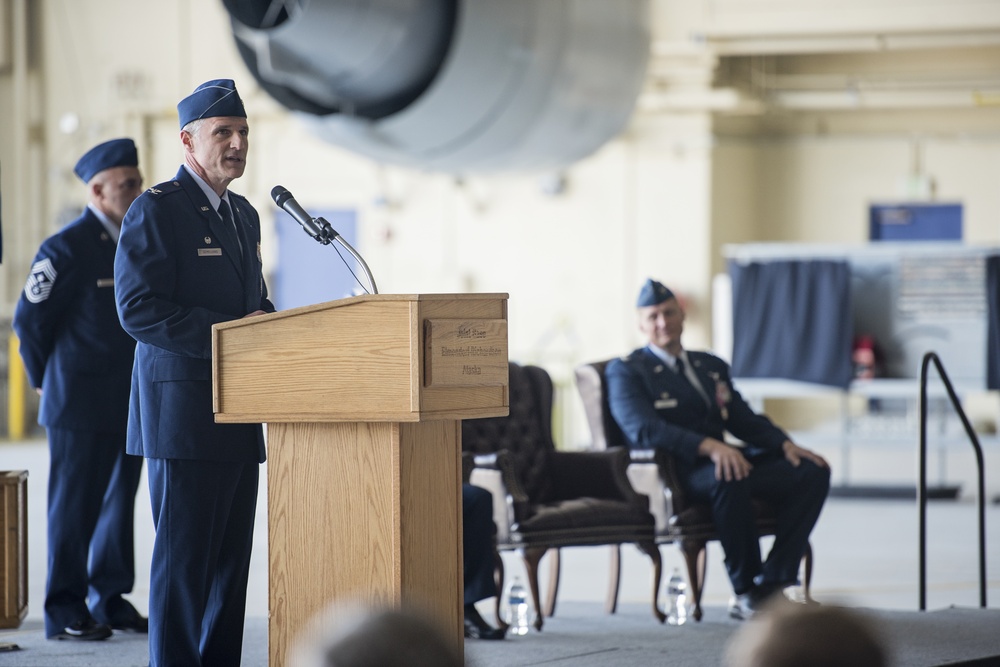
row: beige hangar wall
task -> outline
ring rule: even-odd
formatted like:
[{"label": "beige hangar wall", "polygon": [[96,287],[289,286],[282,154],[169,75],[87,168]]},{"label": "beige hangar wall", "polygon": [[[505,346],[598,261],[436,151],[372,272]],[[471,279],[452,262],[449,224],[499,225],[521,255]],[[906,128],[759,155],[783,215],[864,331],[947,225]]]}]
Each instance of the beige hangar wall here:
[{"label": "beige hangar wall", "polygon": [[[804,35],[811,48],[830,31],[866,40],[877,27],[906,34],[947,28],[946,10],[958,3],[966,21],[1000,33],[991,4],[969,0],[841,0],[759,1],[653,0],[654,46],[648,85],[626,130],[590,157],[560,172],[461,178],[377,164],[317,140],[258,88],[236,53],[221,3],[196,0],[0,0],[0,158],[2,162],[5,257],[0,272],[1,314],[9,318],[37,244],[83,204],[83,189],[70,172],[77,157],[93,143],[126,133],[137,139],[148,184],[171,178],[181,161],[174,105],[196,85],[209,78],[235,78],[252,122],[250,166],[232,189],[248,196],[268,221],[274,209],[268,194],[274,184],[286,185],[307,208],[355,208],[359,216],[359,248],[386,292],[509,291],[511,359],[544,365],[565,391],[559,425],[565,445],[583,444],[588,437],[570,380],[574,364],[620,354],[638,344],[632,306],[636,289],[648,274],[661,278],[684,295],[690,315],[687,343],[693,347],[711,346],[711,279],[724,268],[721,245],[761,240],[863,242],[866,234],[865,208],[871,200],[895,196],[913,161],[913,137],[919,138],[924,169],[937,181],[939,196],[965,202],[969,242],[999,243],[1000,108],[987,93],[981,106],[799,109],[753,77],[738,75],[745,62],[774,59],[775,72],[825,81],[845,71],[876,78],[882,70],[880,52],[849,41],[825,47],[852,51],[843,57],[795,56],[794,37]],[[953,56],[956,67],[982,70],[988,94],[997,80],[996,46]],[[945,51],[893,54],[893,67],[939,61]],[[275,270],[274,232],[266,228],[264,246],[266,268]],[[771,76],[767,81],[785,84],[793,79]]]}]

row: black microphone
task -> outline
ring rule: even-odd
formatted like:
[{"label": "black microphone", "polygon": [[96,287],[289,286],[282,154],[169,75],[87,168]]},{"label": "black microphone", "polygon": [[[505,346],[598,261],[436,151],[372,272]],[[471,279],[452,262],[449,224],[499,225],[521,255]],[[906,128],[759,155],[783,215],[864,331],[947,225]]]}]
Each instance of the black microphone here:
[{"label": "black microphone", "polygon": [[276,185],[271,192],[271,196],[275,203],[295,219],[311,237],[324,244],[329,244],[337,234],[332,228],[328,230],[320,223],[309,215],[302,206],[298,203],[290,192],[282,186]]},{"label": "black microphone", "polygon": [[366,275],[370,286],[369,294],[378,294],[378,290],[371,272],[367,264],[357,251],[323,218],[312,218],[294,198],[290,192],[282,186],[277,185],[271,190],[271,195],[276,205],[285,211],[295,219],[312,238],[324,245],[330,245],[332,241],[336,241],[356,259]]}]

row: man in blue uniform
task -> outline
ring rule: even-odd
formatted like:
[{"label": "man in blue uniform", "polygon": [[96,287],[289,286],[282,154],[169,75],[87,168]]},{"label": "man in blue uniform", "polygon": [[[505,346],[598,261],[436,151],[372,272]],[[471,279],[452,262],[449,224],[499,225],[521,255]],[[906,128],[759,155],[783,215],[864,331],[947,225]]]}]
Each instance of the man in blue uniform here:
[{"label": "man in blue uniform", "polygon": [[469,484],[462,484],[463,531],[464,599],[464,636],[468,638],[492,640],[502,640],[505,636],[505,630],[491,626],[480,615],[475,605],[477,601],[497,596],[497,589],[494,575],[495,561],[493,507],[493,495],[487,489]]},{"label": "man in blue uniform", "polygon": [[[674,294],[658,281],[647,280],[637,299],[639,329],[650,343],[607,365],[606,376],[611,413],[632,445],[641,448],[665,448],[674,458],[681,479],[694,500],[710,504],[725,555],[725,562],[734,592],[729,615],[744,619],[760,608],[769,598],[797,580],[798,567],[829,490],[830,468],[821,456],[797,445],[765,416],[754,413],[731,384],[729,365],[709,353],[685,351],[680,342],[685,314]],[[750,498],[770,501],[778,511],[778,526],[773,547],[763,563]],[[726,431],[746,444],[740,448],[724,441]]]},{"label": "man in blue uniform", "polygon": [[146,457],[155,534],[150,587],[150,667],[170,665],[225,667],[240,664],[259,469],[266,453],[260,424],[216,424],[212,412],[211,325],[274,311],[263,280],[260,251],[260,220],[247,199],[228,190],[228,184],[245,173],[249,128],[242,101],[232,80],[215,80],[204,83],[178,104],[184,160],[174,179],[141,193],[125,217],[115,268],[117,306],[123,328],[137,340],[126,445],[130,453]]},{"label": "man in blue uniform", "polygon": [[31,384],[41,396],[38,422],[47,428],[50,453],[48,493],[48,568],[44,609],[46,637],[59,639],[98,640],[111,636],[113,628],[146,631],[146,621],[123,596],[131,591],[134,583],[133,510],[143,459],[126,455],[125,440],[131,370],[135,343],[121,328],[115,308],[113,271],[117,240],[124,215],[142,188],[135,143],[123,137],[97,145],[79,159],[74,171],[88,187],[88,205],[81,216],[41,244],[15,312],[13,326],[20,339],[20,350]]}]

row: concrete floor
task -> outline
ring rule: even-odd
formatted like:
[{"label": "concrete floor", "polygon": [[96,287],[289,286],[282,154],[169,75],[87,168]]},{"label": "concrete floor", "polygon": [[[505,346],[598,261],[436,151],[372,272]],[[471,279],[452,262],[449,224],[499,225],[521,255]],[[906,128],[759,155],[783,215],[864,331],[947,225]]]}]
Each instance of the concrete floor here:
[{"label": "concrete floor", "polygon": [[[843,499],[831,498],[812,537],[815,559],[813,594],[820,602],[868,609],[916,611],[918,607],[917,511],[915,501]],[[967,500],[932,502],[929,513],[928,609],[979,606],[975,505]],[[25,641],[26,634],[41,633],[41,602],[44,598],[46,538],[45,517],[48,451],[43,439],[0,444],[0,470],[29,469],[29,612],[27,622],[18,631],[0,631],[0,641]],[[535,641],[539,641],[566,616],[580,615],[604,617],[601,607],[607,586],[608,548],[564,549],[558,611]],[[265,665],[267,602],[266,501],[266,470],[262,470],[260,496],[247,609],[249,644],[244,665]],[[622,549],[621,614],[644,627],[646,615],[651,628],[659,628],[648,611],[651,593],[651,569],[645,556],[632,547]],[[153,538],[147,489],[144,478],[137,501],[136,522],[137,583],[131,600],[145,613],[148,601],[148,570]],[[708,577],[703,600],[707,614],[722,615],[730,593],[718,544],[711,544],[708,559]],[[1000,609],[1000,506],[991,503],[987,512],[989,608]],[[663,546],[665,578],[673,567],[684,569],[677,547]],[[504,554],[508,579],[525,571],[516,554]],[[25,661],[10,654],[0,656],[0,665],[45,664]],[[142,638],[123,638],[119,641],[137,644],[141,652]],[[469,643],[470,662],[477,648]],[[89,662],[62,662],[58,664],[85,665]],[[489,618],[487,604],[483,613]]]}]

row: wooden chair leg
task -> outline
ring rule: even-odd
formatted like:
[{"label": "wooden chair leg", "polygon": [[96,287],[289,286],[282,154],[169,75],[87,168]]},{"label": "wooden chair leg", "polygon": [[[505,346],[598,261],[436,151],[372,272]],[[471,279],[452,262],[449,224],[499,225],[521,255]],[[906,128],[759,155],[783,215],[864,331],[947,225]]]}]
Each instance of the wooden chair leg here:
[{"label": "wooden chair leg", "polygon": [[701,599],[703,595],[707,572],[707,543],[704,543],[699,553],[697,565],[698,569],[698,595],[696,603],[697,609],[697,614],[696,621],[700,621],[702,616],[701,605]]},{"label": "wooden chair leg", "polygon": [[505,569],[503,560],[498,550],[494,550],[494,575],[497,593],[495,603],[495,614],[498,627],[504,630],[510,627],[502,617],[501,610],[501,606],[504,593],[505,579]]},{"label": "wooden chair leg", "polygon": [[616,613],[617,603],[619,592],[621,569],[621,564],[620,553],[621,545],[615,545],[609,546],[610,552],[609,586],[606,601],[606,613],[611,614]]},{"label": "wooden chair leg", "polygon": [[554,614],[559,584],[561,564],[561,551],[557,548],[548,550],[550,561],[550,570],[547,595],[545,609],[545,615],[551,618]]},{"label": "wooden chair leg", "polygon": [[702,540],[683,539],[680,544],[685,560],[693,605],[692,615],[695,621],[700,621],[702,617],[701,600],[705,578],[706,562],[705,553],[707,544]]},{"label": "wooden chair leg", "polygon": [[652,603],[654,618],[655,616],[662,625],[666,620],[666,615],[658,604],[658,594],[662,577],[662,558],[658,546],[653,542],[638,542],[637,547],[649,556],[653,562],[653,588]]},{"label": "wooden chair leg", "polygon": [[811,544],[807,543],[803,559],[804,562],[803,591],[804,598],[807,603],[813,603],[814,601],[811,595],[811,582],[813,567],[813,552],[811,548]]},{"label": "wooden chair leg", "polygon": [[540,602],[538,578],[538,566],[541,559],[545,554],[547,549],[543,547],[525,548],[523,555],[528,577],[528,581],[535,612],[535,617],[534,626],[539,632],[542,628],[543,624],[543,615],[541,612],[542,608]]}]

